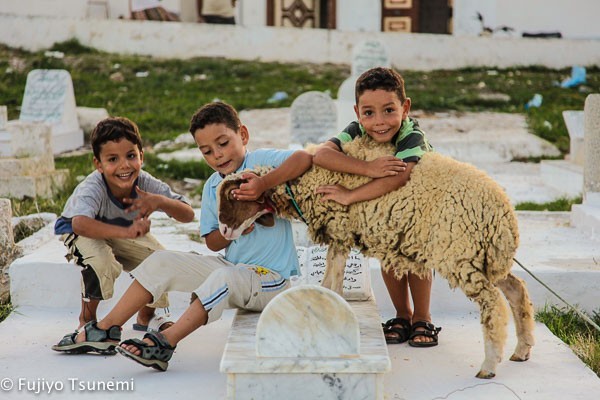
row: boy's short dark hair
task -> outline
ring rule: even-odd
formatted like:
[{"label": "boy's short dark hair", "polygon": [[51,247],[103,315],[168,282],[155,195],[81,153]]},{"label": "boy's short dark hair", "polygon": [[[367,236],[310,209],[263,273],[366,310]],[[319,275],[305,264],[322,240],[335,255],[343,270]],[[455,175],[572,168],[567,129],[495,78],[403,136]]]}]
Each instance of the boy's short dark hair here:
[{"label": "boy's short dark hair", "polygon": [[397,72],[390,68],[376,67],[368,70],[361,74],[357,80],[355,86],[355,101],[358,106],[359,97],[367,90],[383,90],[396,93],[401,103],[403,103],[406,99],[404,80],[402,76]]},{"label": "boy's short dark hair", "polygon": [[100,160],[100,151],[102,145],[109,141],[117,141],[124,138],[136,145],[140,151],[143,151],[142,142],[138,127],[134,122],[124,117],[108,117],[97,123],[91,134],[90,139],[95,159]]},{"label": "boy's short dark hair", "polygon": [[241,123],[237,112],[231,105],[219,101],[206,104],[199,109],[191,118],[189,130],[193,137],[197,129],[203,129],[206,125],[216,124],[223,124],[237,133],[241,125]]}]

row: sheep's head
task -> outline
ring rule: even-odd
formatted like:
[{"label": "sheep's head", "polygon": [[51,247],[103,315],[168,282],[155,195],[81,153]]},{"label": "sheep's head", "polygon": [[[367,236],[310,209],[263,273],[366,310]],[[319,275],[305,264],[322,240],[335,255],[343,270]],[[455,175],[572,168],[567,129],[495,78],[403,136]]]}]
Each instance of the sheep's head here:
[{"label": "sheep's head", "polygon": [[236,175],[223,179],[217,190],[217,203],[219,226],[219,230],[224,237],[229,240],[234,240],[240,237],[245,230],[255,222],[265,226],[273,226],[275,209],[269,199],[264,194],[258,199],[254,201],[239,201],[234,198],[232,191],[238,188],[245,180]]}]

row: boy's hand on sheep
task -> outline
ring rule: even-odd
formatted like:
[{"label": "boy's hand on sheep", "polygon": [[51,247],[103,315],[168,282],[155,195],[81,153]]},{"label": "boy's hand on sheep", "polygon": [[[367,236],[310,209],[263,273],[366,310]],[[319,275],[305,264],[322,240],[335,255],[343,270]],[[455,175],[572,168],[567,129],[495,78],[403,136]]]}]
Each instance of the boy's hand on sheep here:
[{"label": "boy's hand on sheep", "polygon": [[326,201],[330,200],[334,201],[343,205],[348,205],[352,204],[351,191],[343,186],[339,185],[325,185],[317,187],[315,192],[318,194],[322,194],[321,201]]},{"label": "boy's hand on sheep", "polygon": [[367,161],[367,170],[366,176],[373,178],[378,178],[397,175],[401,172],[405,171],[407,165],[403,160],[399,159],[394,156],[384,156],[371,161]]},{"label": "boy's hand on sheep", "polygon": [[252,201],[257,199],[263,194],[266,189],[263,179],[259,176],[253,173],[245,173],[240,177],[246,180],[246,182],[240,185],[239,189],[233,190],[232,193],[235,199],[245,201]]}]

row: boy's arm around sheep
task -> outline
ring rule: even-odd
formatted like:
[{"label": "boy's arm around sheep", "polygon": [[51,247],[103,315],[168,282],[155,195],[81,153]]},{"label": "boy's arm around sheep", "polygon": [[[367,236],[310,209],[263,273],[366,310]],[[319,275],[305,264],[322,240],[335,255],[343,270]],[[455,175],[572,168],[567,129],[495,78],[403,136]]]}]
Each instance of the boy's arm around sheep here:
[{"label": "boy's arm around sheep", "polygon": [[406,163],[394,156],[383,156],[370,161],[360,160],[345,154],[332,142],[327,142],[319,147],[314,157],[314,164],[332,171],[348,173],[375,178],[371,181],[352,190],[346,188],[340,185],[326,185],[318,188],[317,193],[322,194],[323,201],[332,200],[344,205],[348,205],[363,201],[374,199],[399,188],[405,185],[409,178],[411,169],[416,163]]}]

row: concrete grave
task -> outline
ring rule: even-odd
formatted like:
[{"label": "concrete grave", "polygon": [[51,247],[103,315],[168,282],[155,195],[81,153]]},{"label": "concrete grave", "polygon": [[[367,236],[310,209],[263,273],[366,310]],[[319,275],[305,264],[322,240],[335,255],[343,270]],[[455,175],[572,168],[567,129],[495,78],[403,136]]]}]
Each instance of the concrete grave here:
[{"label": "concrete grave", "polygon": [[76,149],[83,146],[84,141],[83,132],[79,125],[76,109],[75,99],[72,81],[69,72],[65,70],[33,70],[28,75],[19,120],[25,122],[43,122],[51,125],[52,139],[52,147],[54,154]]},{"label": "concrete grave", "polygon": [[8,267],[12,262],[16,258],[21,254],[20,249],[15,245],[12,226],[12,218],[11,203],[9,199],[0,199],[0,302],[4,302],[8,299],[10,292],[10,280],[8,274]]},{"label": "concrete grave", "polygon": [[589,232],[594,236],[600,232],[600,94],[591,94],[586,99],[584,107],[584,155],[583,204],[572,206],[571,222],[575,226]]},{"label": "concrete grave", "polygon": [[340,132],[351,122],[357,119],[354,109],[355,101],[355,85],[357,76],[351,76],[344,81],[338,89],[337,98],[338,120],[337,131]]},{"label": "concrete grave", "polygon": [[220,371],[227,374],[227,398],[231,400],[270,399],[384,399],[383,375],[390,370],[391,364],[380,323],[380,318],[374,301],[346,303],[338,294],[319,286],[298,286],[285,291],[274,298],[260,314],[238,311],[233,323],[221,362]]},{"label": "concrete grave", "polygon": [[357,77],[365,71],[374,67],[391,67],[391,61],[388,50],[384,44],[377,40],[365,40],[358,43],[353,49],[352,56],[351,75]]},{"label": "concrete grave", "polygon": [[584,149],[584,111],[565,110],[562,114],[569,134],[570,142],[569,160],[573,163],[582,166],[584,165],[585,158]]},{"label": "concrete grave", "polygon": [[291,121],[291,142],[304,146],[308,143],[319,143],[333,136],[337,133],[337,112],[335,104],[328,94],[317,91],[312,91],[301,94],[292,102],[290,115]]},{"label": "concrete grave", "polygon": [[63,187],[68,175],[68,170],[55,170],[54,159],[51,143],[51,127],[47,124],[16,121],[6,123],[6,132],[0,132],[0,148],[4,150],[0,155],[0,196],[22,199],[26,197],[34,198],[38,196],[48,198]]}]

